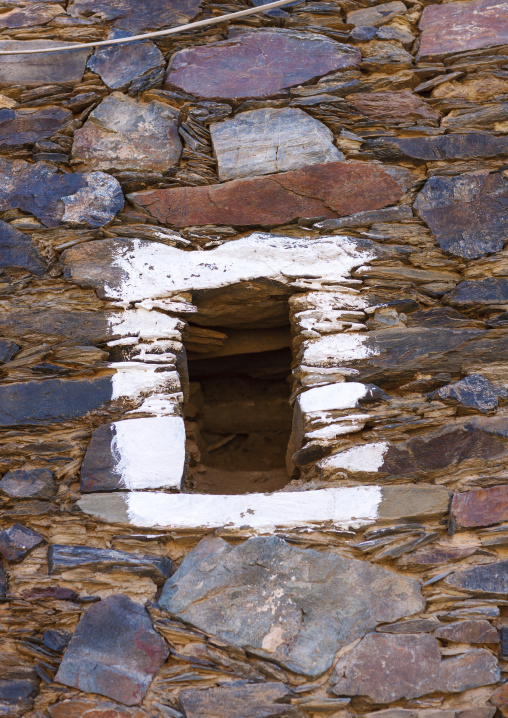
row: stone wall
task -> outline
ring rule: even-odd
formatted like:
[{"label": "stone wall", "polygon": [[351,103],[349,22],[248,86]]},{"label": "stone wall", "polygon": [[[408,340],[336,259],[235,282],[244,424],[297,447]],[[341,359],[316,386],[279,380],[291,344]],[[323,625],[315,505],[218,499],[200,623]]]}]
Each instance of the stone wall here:
[{"label": "stone wall", "polygon": [[[504,246],[507,237],[508,5],[498,0],[445,2],[337,0],[303,3],[164,39],[50,54],[0,56],[0,555],[0,715],[34,718],[495,718],[508,716],[508,488],[508,267]],[[2,0],[0,49],[25,49],[117,38],[244,9],[248,4],[185,0],[71,0],[67,3]],[[227,446],[247,424],[264,437],[293,415],[285,471],[210,469],[203,406],[191,366],[207,367],[219,398],[223,387],[212,370],[219,358],[251,378],[290,375],[289,404],[282,394],[237,399],[234,428],[217,401],[208,422],[221,438],[212,448]]]}]

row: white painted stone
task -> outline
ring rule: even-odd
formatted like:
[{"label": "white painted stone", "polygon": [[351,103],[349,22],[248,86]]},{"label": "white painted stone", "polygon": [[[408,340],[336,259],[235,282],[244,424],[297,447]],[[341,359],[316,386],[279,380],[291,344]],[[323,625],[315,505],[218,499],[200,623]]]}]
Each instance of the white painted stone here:
[{"label": "white painted stone", "polygon": [[344,382],[313,388],[298,395],[298,402],[302,413],[318,412],[336,410],[342,410],[357,407],[360,399],[366,396],[368,390],[364,384],[356,382]]},{"label": "white painted stone", "polygon": [[315,340],[308,340],[303,343],[301,357],[301,363],[309,366],[326,367],[339,366],[350,361],[359,360],[378,355],[379,353],[367,334],[357,333],[344,333],[335,335],[327,335]]},{"label": "white painted stone", "polygon": [[110,364],[110,367],[115,368],[116,372],[112,377],[112,400],[124,398],[135,400],[144,396],[165,391],[171,392],[180,391],[181,387],[179,375],[176,371],[158,371],[160,365],[137,362],[120,362]]},{"label": "white painted stone", "polygon": [[366,414],[353,414],[346,416],[340,421],[334,421],[324,413],[320,415],[320,422],[325,423],[329,418],[329,423],[319,429],[304,433],[307,440],[319,440],[324,441],[333,439],[346,434],[357,432],[363,429],[370,415]]},{"label": "white painted stone", "polygon": [[319,462],[316,466],[325,474],[338,470],[344,470],[353,473],[359,472],[376,473],[384,463],[384,458],[389,447],[388,442],[377,442],[369,444],[362,444],[329,456]]},{"label": "white painted stone", "polygon": [[375,256],[370,250],[359,249],[354,239],[337,235],[315,239],[286,237],[262,233],[257,233],[222,245],[208,252],[188,252],[161,244],[148,243],[141,240],[132,240],[132,245],[118,248],[116,256],[112,258],[112,263],[121,270],[119,283],[113,286],[106,284],[104,288],[108,298],[125,303],[163,297],[178,292],[208,290],[261,278],[270,279],[287,285],[293,277],[308,275],[333,280],[348,276],[355,267],[367,262]]},{"label": "white painted stone", "polygon": [[141,489],[180,488],[185,466],[185,430],[183,418],[174,416],[151,418],[141,418],[115,422],[115,435],[112,441],[112,454],[118,459],[114,470],[121,478],[125,488],[130,490]]},{"label": "white painted stone", "polygon": [[108,315],[108,322],[113,335],[121,335],[125,337],[132,336],[145,340],[152,340],[161,338],[181,340],[181,332],[185,325],[183,321],[175,317],[169,316],[161,312],[155,311],[149,311],[143,308],[138,308],[133,310],[128,310]]},{"label": "white painted stone", "polygon": [[[382,495],[380,486],[361,486],[341,489],[325,489],[303,492],[281,492],[270,494],[224,495],[184,494],[169,494],[153,492],[132,492],[112,497],[120,516],[126,509],[128,523],[137,527],[157,527],[177,530],[226,528],[232,530],[247,528],[253,531],[272,531],[279,528],[319,525],[330,523],[340,528],[359,528],[374,523],[378,517]],[[105,505],[104,494],[90,494],[82,497],[78,503],[85,513],[116,520]],[[123,500],[123,509],[118,503]]]},{"label": "white painted stone", "polygon": [[178,392],[171,394],[154,394],[146,398],[139,407],[126,413],[130,414],[151,414],[157,416],[179,416],[181,413],[181,406],[184,400],[183,393]]},{"label": "white painted stone", "polygon": [[264,108],[243,112],[230,119],[210,125],[210,131],[213,145],[218,164],[219,177],[221,181],[293,170],[319,163],[340,161],[344,160],[344,155],[333,145],[333,133],[323,124],[300,109],[287,107],[282,109],[272,108]]}]

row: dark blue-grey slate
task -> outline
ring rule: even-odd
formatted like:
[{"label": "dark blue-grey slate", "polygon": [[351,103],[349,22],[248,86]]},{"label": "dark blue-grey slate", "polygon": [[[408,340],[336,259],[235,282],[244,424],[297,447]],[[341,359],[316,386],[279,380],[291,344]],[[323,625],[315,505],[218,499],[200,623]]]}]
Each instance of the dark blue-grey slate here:
[{"label": "dark blue-grey slate", "polygon": [[35,243],[30,236],[21,232],[6,222],[0,221],[0,268],[17,268],[24,269],[36,275],[40,275],[44,274],[46,267],[45,263]]}]

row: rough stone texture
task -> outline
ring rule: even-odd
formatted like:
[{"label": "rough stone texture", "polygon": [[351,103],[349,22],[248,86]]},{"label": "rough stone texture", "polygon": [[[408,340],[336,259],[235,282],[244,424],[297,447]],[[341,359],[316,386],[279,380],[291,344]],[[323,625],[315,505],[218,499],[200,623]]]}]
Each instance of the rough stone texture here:
[{"label": "rough stone texture", "polygon": [[53,472],[48,469],[40,468],[42,469],[12,470],[5,474],[0,482],[0,490],[5,494],[13,498],[50,499],[54,497],[57,491],[57,486],[54,480]]},{"label": "rough stone texture", "polygon": [[237,37],[205,46],[184,49],[174,54],[169,63],[165,86],[179,88],[198,97],[224,99],[256,97],[264,97],[278,94],[282,90],[340,69],[358,67],[361,53],[356,49],[334,41],[322,35],[279,29],[267,29],[241,34]]},{"label": "rough stone texture", "polygon": [[[76,83],[81,81],[84,73],[89,51],[85,50],[72,50],[61,53],[47,53],[41,54],[0,56],[0,83],[18,84],[30,86],[48,85],[54,83]],[[26,41],[2,40],[0,44],[0,50],[30,50],[42,48],[59,47],[68,44],[71,49],[74,43],[50,40],[30,40]]]},{"label": "rough stone texture", "polygon": [[56,106],[50,106],[43,108],[10,109],[4,108],[0,110],[0,145],[5,147],[31,144],[51,136],[56,132],[72,118],[72,114],[69,110]]},{"label": "rough stone texture", "polygon": [[67,649],[55,679],[59,683],[108,697],[126,705],[137,705],[141,703],[153,677],[167,657],[169,652],[163,638],[153,629],[148,613],[144,607],[123,595],[110,596],[90,607],[82,617]]},{"label": "rough stone texture", "polygon": [[142,708],[129,708],[107,701],[98,701],[82,699],[72,699],[63,701],[50,707],[49,711],[52,718],[149,718],[149,715]]},{"label": "rough stone texture", "polygon": [[62,222],[80,226],[101,226],[113,219],[124,203],[123,194],[117,180],[109,175],[99,172],[84,174],[57,174],[57,168],[43,162],[31,164],[21,160],[10,160],[0,157],[0,168],[4,181],[0,189],[0,211],[15,207],[35,215],[48,227],[55,227]]},{"label": "rough stone texture", "polygon": [[440,400],[448,403],[457,404],[464,408],[479,411],[484,413],[491,412],[497,408],[498,402],[499,390],[489,381],[479,374],[472,374],[464,379],[439,389],[431,395],[431,398]]},{"label": "rough stone texture", "polygon": [[464,160],[504,156],[508,155],[508,137],[470,132],[462,134],[451,134],[432,137],[384,137],[366,141],[366,147],[374,152],[377,159],[389,161],[395,161],[405,158],[427,161]]},{"label": "rough stone texture", "polygon": [[483,489],[455,494],[451,507],[451,515],[458,526],[466,528],[493,525],[508,520],[508,486],[501,485]]},{"label": "rough stone texture", "polygon": [[487,277],[487,278],[475,281],[465,281],[460,283],[450,292],[446,296],[447,301],[453,306],[463,308],[467,308],[476,305],[494,305],[508,303],[508,279],[502,278]]},{"label": "rough stone texture", "polygon": [[347,22],[356,26],[365,26],[378,27],[389,22],[397,16],[406,13],[406,6],[398,0],[349,12],[347,16]]},{"label": "rough stone texture", "polygon": [[447,585],[479,595],[493,596],[504,596],[508,594],[508,561],[500,561],[484,565],[480,565],[458,570],[453,573],[444,580]]},{"label": "rough stone texture", "polygon": [[503,0],[473,0],[469,2],[459,2],[450,4],[426,6],[420,21],[421,37],[421,43],[419,51],[419,58],[423,60],[431,60],[455,52],[465,52],[478,49],[494,47],[508,43],[508,21]]},{"label": "rough stone texture", "polygon": [[319,230],[330,231],[343,228],[369,226],[377,222],[386,222],[409,219],[413,217],[411,208],[405,205],[401,205],[394,207],[389,207],[384,209],[358,212],[343,218],[324,220],[315,224],[314,228]]},{"label": "rough stone texture", "polygon": [[179,697],[187,718],[201,718],[205,715],[209,718],[236,718],[240,715],[244,718],[298,718],[302,715],[298,708],[287,704],[292,692],[282,683],[268,682],[267,683],[245,684],[238,686],[231,686],[215,687],[208,691],[198,690],[184,690]]},{"label": "rough stone texture", "polygon": [[23,715],[33,707],[33,701],[38,692],[38,687],[33,672],[31,677],[24,677],[0,678],[0,708],[2,714],[13,718]]},{"label": "rough stone texture", "polygon": [[44,539],[40,534],[28,528],[16,523],[6,530],[0,531],[0,553],[7,561],[12,562],[20,561],[32,550],[43,543]]},{"label": "rough stone texture", "polygon": [[44,274],[46,267],[45,263],[34,241],[27,235],[21,232],[14,227],[5,222],[0,221],[0,269],[11,268],[24,269],[38,275]]},{"label": "rough stone texture", "polygon": [[44,25],[51,21],[56,16],[63,14],[64,11],[61,5],[53,4],[39,4],[33,3],[31,7],[26,7],[14,8],[3,13],[0,18],[0,28],[10,28],[27,27],[37,25]]},{"label": "rough stone texture", "polygon": [[97,549],[85,546],[75,546],[52,544],[48,552],[48,567],[50,575],[60,575],[70,570],[84,568],[102,573],[114,571],[120,571],[130,573],[134,576],[147,576],[160,585],[172,574],[172,560],[163,557],[135,554],[109,549]]},{"label": "rough stone texture", "polygon": [[487,175],[478,175],[467,174],[454,177],[431,177],[416,199],[415,206],[421,216],[428,224],[443,249],[461,257],[476,258],[502,249],[508,228],[505,209],[508,205],[508,183],[499,174]]},{"label": "rough stone texture", "polygon": [[269,226],[301,217],[334,217],[348,215],[361,211],[379,208],[395,202],[402,196],[402,188],[385,172],[376,166],[363,163],[350,163],[330,162],[272,176],[232,181],[219,185],[139,192],[128,195],[130,200],[146,210],[164,224],[177,227],[193,225],[220,224]]},{"label": "rough stone texture", "polygon": [[19,349],[19,347],[14,342],[7,340],[0,340],[0,364],[4,364],[10,361]]},{"label": "rough stone texture", "polygon": [[433,109],[420,98],[407,91],[393,92],[388,92],[356,93],[346,96],[346,100],[362,113],[371,119],[389,123],[407,123],[428,120],[434,122],[438,122],[440,118],[440,113]]},{"label": "rough stone texture", "polygon": [[75,133],[72,151],[73,157],[81,161],[87,170],[129,170],[139,172],[144,170],[165,171],[177,162],[181,153],[181,143],[178,135],[177,124],[179,112],[168,105],[155,101],[148,103],[137,101],[125,95],[115,92],[102,101],[98,107],[93,110],[84,126]]},{"label": "rough stone texture", "polygon": [[460,621],[443,626],[434,631],[433,635],[441,640],[459,643],[498,643],[500,639],[498,631],[486,620],[467,620]]},{"label": "rough stone texture", "polygon": [[210,130],[215,154],[217,158],[220,181],[294,170],[309,165],[343,160],[344,156],[333,144],[333,135],[327,127],[298,108],[267,108],[240,113],[235,118],[212,124]]},{"label": "rough stone texture", "polygon": [[366,636],[354,649],[340,658],[335,670],[338,675],[332,679],[333,690],[337,695],[367,696],[377,703],[389,703],[403,698],[410,699],[438,691],[459,692],[475,687],[498,682],[499,671],[495,657],[485,649],[471,650],[462,655],[442,661],[437,640],[427,634],[411,635],[395,635],[374,633]]},{"label": "rough stone texture", "polygon": [[93,16],[100,22],[113,21],[114,26],[137,33],[185,23],[196,15],[200,8],[201,0],[176,0],[167,4],[162,4],[156,0],[137,0],[134,4],[129,0],[73,0],[69,3],[68,10],[69,14],[75,17],[85,17]]},{"label": "rough stone texture", "polygon": [[397,576],[389,571],[355,560],[294,548],[277,537],[265,538],[252,538],[235,548],[219,538],[205,539],[185,558],[177,572],[165,584],[159,604],[171,614],[234,644],[276,661],[296,672],[316,677],[329,668],[337,650],[382,621],[391,621],[416,612],[423,606],[419,588],[415,581]]},{"label": "rough stone texture", "polygon": [[[105,84],[113,90],[126,89],[134,80],[164,66],[164,57],[158,48],[150,41],[121,44],[97,48],[88,61],[88,68],[99,75]],[[129,31],[116,30],[109,34],[109,39],[116,39],[133,36]]]}]

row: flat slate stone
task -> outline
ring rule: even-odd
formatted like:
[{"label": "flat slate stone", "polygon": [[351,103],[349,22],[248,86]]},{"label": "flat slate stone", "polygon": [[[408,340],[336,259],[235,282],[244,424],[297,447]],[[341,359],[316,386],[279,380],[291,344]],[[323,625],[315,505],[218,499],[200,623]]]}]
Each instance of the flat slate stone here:
[{"label": "flat slate stone", "polygon": [[154,676],[166,659],[169,652],[164,640],[153,628],[148,613],[143,606],[120,594],[111,596],[91,606],[82,617],[74,633],[55,678],[56,682],[90,693],[97,693],[127,705],[139,705],[143,698]]},{"label": "flat slate stone", "polygon": [[451,516],[458,526],[465,528],[493,525],[508,520],[508,486],[502,485],[455,494],[451,506]]},{"label": "flat slate stone", "polygon": [[58,15],[62,15],[65,11],[61,5],[50,3],[45,4],[31,3],[28,6],[15,8],[8,10],[1,15],[0,20],[0,28],[19,28],[40,25],[45,25]]},{"label": "flat slate stone", "polygon": [[431,5],[425,8],[420,21],[421,38],[418,59],[423,61],[436,59],[452,53],[464,53],[474,50],[494,47],[508,43],[508,20],[504,0],[474,0],[470,1]]},{"label": "flat slate stone", "polygon": [[438,691],[459,692],[475,687],[496,683],[499,679],[499,669],[495,657],[485,649],[475,649],[442,662],[438,640],[426,634],[410,635],[400,635],[373,633],[364,637],[358,645],[340,659],[335,669],[337,676],[332,677],[332,691],[338,695],[366,696],[377,703],[390,703],[402,698],[411,699]]},{"label": "flat slate stone", "polygon": [[155,190],[131,193],[128,197],[133,203],[145,209],[162,223],[177,227],[212,224],[273,226],[289,222],[299,217],[339,217],[366,210],[377,209],[396,202],[404,193],[396,181],[379,166],[366,163],[353,163],[329,162],[271,176],[232,181],[217,185]]},{"label": "flat slate stone", "polygon": [[40,140],[49,138],[73,118],[71,111],[58,106],[49,106],[41,108],[0,109],[0,146],[9,147],[9,146],[30,145]]},{"label": "flat slate stone", "polygon": [[[418,96],[406,91],[385,91],[383,92],[361,92],[347,95],[345,99],[359,111],[370,119],[391,124],[414,122],[420,122],[425,119],[434,123],[439,121],[441,115]],[[385,7],[381,5],[377,7]]]},{"label": "flat slate stone", "polygon": [[463,160],[494,157],[505,157],[508,153],[508,135],[497,136],[486,133],[470,133],[441,135],[430,137],[383,137],[372,140],[367,140],[365,144],[366,148],[372,151],[377,159],[392,161],[408,158],[425,161],[436,161]]},{"label": "flat slate stone", "polygon": [[[99,75],[105,84],[111,89],[116,90],[125,89],[135,80],[164,65],[165,60],[163,55],[154,43],[147,41],[101,47],[97,48],[88,61],[88,68],[93,72]],[[116,39],[130,37],[134,34],[123,30],[115,30],[108,35],[108,39]]]},{"label": "flat slate stone", "polygon": [[210,129],[214,151],[217,159],[219,177],[220,181],[293,170],[309,165],[344,160],[344,155],[333,145],[333,134],[326,126],[300,109],[287,107],[283,109],[265,108],[239,113],[235,118],[211,124]]},{"label": "flat slate stone", "polygon": [[455,588],[470,592],[476,595],[497,596],[504,596],[508,595],[508,560],[504,560],[488,564],[475,566],[471,568],[460,569],[444,579],[444,583]]},{"label": "flat slate stone", "polygon": [[5,570],[1,564],[0,565],[0,597],[4,597],[7,593],[8,589],[8,579]]},{"label": "flat slate stone", "polygon": [[73,225],[96,227],[110,222],[125,203],[119,182],[113,177],[102,172],[58,174],[55,166],[42,162],[30,164],[22,160],[10,160],[0,156],[0,172],[4,180],[0,188],[0,211],[15,208],[34,214],[46,227],[57,227],[61,222]]},{"label": "flat slate stone", "polygon": [[30,236],[21,232],[6,222],[0,221],[0,268],[8,268],[25,269],[33,274],[40,275],[44,274],[46,267],[45,263],[35,243]]},{"label": "flat slate stone", "polygon": [[68,46],[69,51],[28,55],[8,55],[0,56],[0,83],[6,83],[14,85],[39,86],[64,83],[77,83],[81,81],[84,74],[89,53],[88,49],[71,49],[79,43],[68,43],[57,40],[34,40],[24,41],[0,40],[0,50],[29,50],[45,48]]},{"label": "flat slate stone", "polygon": [[378,27],[389,22],[397,16],[406,13],[407,9],[405,5],[399,0],[360,9],[347,13],[347,23],[355,25],[355,27],[362,26]]},{"label": "flat slate stone", "polygon": [[287,704],[293,692],[282,683],[270,682],[264,683],[244,683],[240,685],[213,687],[206,690],[184,690],[178,695],[187,718],[236,718],[240,715],[244,718],[301,718],[301,713],[297,706]]},{"label": "flat slate stone", "polygon": [[321,230],[330,231],[337,229],[353,227],[370,226],[377,222],[390,222],[414,218],[411,208],[406,205],[400,205],[395,207],[388,207],[383,209],[358,212],[342,218],[324,220],[316,223],[313,228]]},{"label": "flat slate stone", "polygon": [[393,621],[422,610],[423,602],[418,583],[368,563],[312,550],[296,549],[277,537],[251,539],[234,548],[220,538],[211,537],[201,541],[185,558],[178,570],[166,583],[158,603],[172,615],[262,657],[275,661],[297,673],[312,676],[320,675],[332,665],[337,650],[376,626],[380,622]]},{"label": "flat slate stone", "polygon": [[21,677],[4,678],[0,678],[0,708],[2,715],[14,718],[25,715],[33,706],[33,702],[38,692],[38,685],[34,675],[34,678]]},{"label": "flat slate stone", "polygon": [[44,542],[44,538],[36,532],[19,524],[15,524],[8,529],[0,532],[0,553],[8,562],[16,562],[20,561],[32,550]]},{"label": "flat slate stone", "polygon": [[169,3],[161,3],[157,0],[138,0],[134,3],[130,0],[71,0],[67,8],[67,13],[74,17],[92,18],[100,22],[111,22],[116,27],[131,31],[136,34],[145,31],[155,30],[185,23],[192,18],[199,12],[201,0],[173,0]]},{"label": "flat slate stone", "polygon": [[471,409],[486,413],[491,412],[497,408],[500,391],[488,380],[480,374],[471,374],[466,378],[454,383],[442,387],[431,394],[430,397],[446,403],[457,404],[467,409]]},{"label": "flat slate stone", "polygon": [[51,706],[49,711],[52,718],[150,718],[149,714],[142,709],[137,707],[131,708],[125,707],[118,704],[107,701],[98,701],[83,699],[73,699],[62,701]]},{"label": "flat slate stone", "polygon": [[81,492],[109,491],[128,489],[140,489],[173,488],[180,489],[185,469],[185,426],[182,418],[174,416],[132,419],[103,425],[94,431],[81,467]]},{"label": "flat slate stone", "polygon": [[231,39],[178,51],[172,57],[169,63],[166,84],[167,88],[176,87],[201,98],[222,99],[265,97],[278,94],[283,90],[340,69],[359,67],[361,56],[360,51],[350,46],[336,42],[323,35],[284,29],[267,29],[244,32]]},{"label": "flat slate stone", "polygon": [[98,170],[165,171],[178,162],[182,148],[178,133],[178,123],[179,111],[162,102],[154,101],[148,103],[136,100],[118,92],[114,92],[103,100],[92,112],[83,127],[75,132],[72,153],[74,158],[81,161],[87,170]]},{"label": "flat slate stone", "polygon": [[49,547],[48,554],[48,563],[49,575],[60,575],[68,571],[76,569],[85,569],[91,572],[104,573],[114,571],[127,572],[139,577],[149,577],[157,584],[163,584],[172,572],[172,561],[168,558],[151,555],[144,555],[109,549],[99,549],[87,546],[73,545],[60,545],[54,544]]},{"label": "flat slate stone", "polygon": [[467,280],[459,284],[451,291],[445,295],[446,301],[453,306],[464,308],[468,308],[477,305],[489,305],[506,304],[508,301],[508,279],[504,278],[489,277],[479,280]]},{"label": "flat slate stone", "polygon": [[459,643],[468,643],[472,644],[483,643],[499,643],[500,639],[499,633],[486,619],[473,620],[469,620],[459,621],[442,626],[435,630],[433,635],[441,640]]},{"label": "flat slate stone", "polygon": [[439,246],[450,253],[470,259],[480,257],[488,253],[500,251],[503,247],[508,229],[508,218],[506,210],[508,206],[508,182],[499,174],[464,174],[453,177],[434,176],[429,179],[417,197],[414,206],[436,236]]},{"label": "flat slate stone", "polygon": [[468,557],[476,552],[476,546],[441,546],[433,548],[434,547],[420,549],[402,557],[398,563],[401,566],[416,567],[426,567],[438,565]]},{"label": "flat slate stone", "polygon": [[57,494],[57,486],[54,480],[53,472],[48,469],[40,468],[41,469],[17,470],[12,470],[5,474],[0,482],[0,489],[3,493],[12,498],[51,499]]},{"label": "flat slate stone", "polygon": [[15,354],[16,354],[20,347],[13,342],[9,340],[5,339],[0,339],[0,364],[4,364],[10,361]]}]

